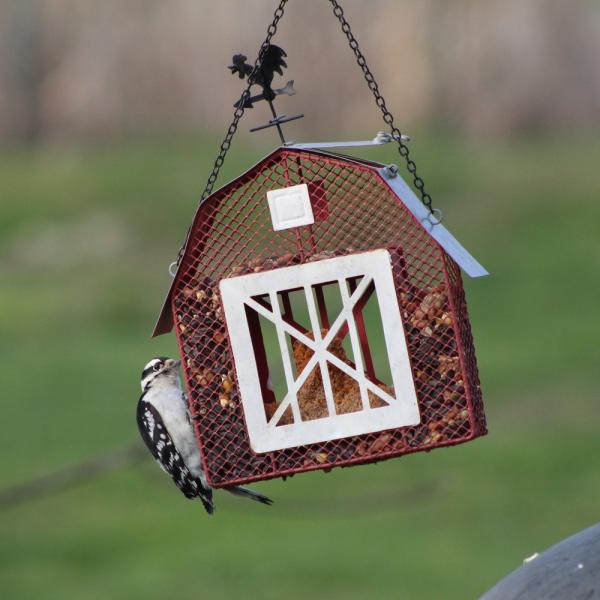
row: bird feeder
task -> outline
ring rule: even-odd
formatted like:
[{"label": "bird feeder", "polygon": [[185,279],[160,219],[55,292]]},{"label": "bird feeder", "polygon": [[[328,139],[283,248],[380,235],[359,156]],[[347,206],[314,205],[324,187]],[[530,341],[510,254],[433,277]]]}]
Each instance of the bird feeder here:
[{"label": "bird feeder", "polygon": [[[480,386],[460,270],[474,278],[487,274],[484,268],[470,255],[403,181],[397,168],[333,152],[331,144],[298,144],[286,143],[201,202],[191,226],[155,334],[166,333],[175,327],[198,445],[210,486],[223,487],[308,471],[373,462],[414,452],[462,443],[487,433]],[[262,96],[242,96],[235,109],[264,98],[271,103],[276,95],[269,82]],[[374,145],[398,139],[379,135],[375,140],[348,145]],[[244,56],[236,55],[232,72],[243,73]],[[266,126],[281,128],[283,117],[275,117]]]}]

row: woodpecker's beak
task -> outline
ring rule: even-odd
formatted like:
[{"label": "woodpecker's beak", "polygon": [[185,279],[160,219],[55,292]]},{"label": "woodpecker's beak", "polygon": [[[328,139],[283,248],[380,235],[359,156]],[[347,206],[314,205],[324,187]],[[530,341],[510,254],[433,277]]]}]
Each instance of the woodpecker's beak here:
[{"label": "woodpecker's beak", "polygon": [[176,360],[170,359],[165,362],[165,366],[167,370],[173,370],[179,367],[181,363],[181,360]]}]

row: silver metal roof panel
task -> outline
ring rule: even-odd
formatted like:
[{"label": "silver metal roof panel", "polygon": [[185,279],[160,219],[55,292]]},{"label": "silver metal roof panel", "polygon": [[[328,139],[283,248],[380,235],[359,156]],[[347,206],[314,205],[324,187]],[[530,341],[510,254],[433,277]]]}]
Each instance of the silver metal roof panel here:
[{"label": "silver metal roof panel", "polygon": [[391,177],[387,167],[376,169],[381,178],[428,232],[470,277],[474,278],[489,275],[488,271],[473,257],[441,223],[432,218],[430,211],[419,199],[403,179],[395,172]]}]

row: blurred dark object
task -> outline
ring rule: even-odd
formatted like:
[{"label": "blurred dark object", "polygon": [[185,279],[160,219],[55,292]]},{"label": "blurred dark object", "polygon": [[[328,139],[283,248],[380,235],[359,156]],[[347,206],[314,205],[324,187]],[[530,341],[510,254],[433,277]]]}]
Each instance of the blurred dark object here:
[{"label": "blurred dark object", "polygon": [[525,564],[510,574],[479,599],[482,600],[590,600],[600,598],[600,524],[596,524],[560,542],[539,555],[526,560]]}]

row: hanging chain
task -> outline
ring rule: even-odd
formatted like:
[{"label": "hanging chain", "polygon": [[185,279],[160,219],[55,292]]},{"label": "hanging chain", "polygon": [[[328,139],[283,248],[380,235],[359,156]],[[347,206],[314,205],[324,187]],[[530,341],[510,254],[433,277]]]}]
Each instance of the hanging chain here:
[{"label": "hanging chain", "polygon": [[[220,171],[231,145],[232,140],[237,130],[239,122],[244,113],[246,102],[250,96],[252,87],[256,76],[261,67],[264,55],[268,48],[273,37],[277,31],[279,22],[283,16],[285,7],[288,0],[281,0],[274,12],[273,19],[267,30],[267,35],[261,46],[251,74],[247,78],[248,83],[246,88],[242,94],[235,110],[233,119],[221,144],[219,152],[214,164],[211,172],[200,198],[200,203],[206,199],[212,192]],[[187,232],[185,240],[178,253],[177,260],[169,266],[169,273],[174,277],[177,269],[182,259],[191,229],[191,226]]]},{"label": "hanging chain", "polygon": [[403,142],[401,132],[394,124],[394,117],[388,109],[384,98],[379,90],[378,84],[368,66],[365,58],[360,49],[357,41],[353,34],[350,26],[344,15],[344,11],[336,0],[328,0],[333,8],[333,12],[339,21],[342,29],[356,58],[356,60],[363,73],[369,88],[372,92],[376,102],[382,113],[384,121],[390,128],[393,137],[398,143],[399,154],[405,159],[408,171],[414,177],[414,185],[419,192],[423,203],[433,216],[435,210],[432,206],[432,199],[429,193],[424,189],[424,181],[417,173],[416,163],[412,160],[408,146]]},{"label": "hanging chain", "polygon": [[[360,67],[369,88],[372,92],[376,102],[382,113],[384,122],[389,126],[392,137],[397,141],[400,155],[404,158],[409,172],[413,177],[415,188],[419,191],[423,203],[433,216],[438,211],[432,207],[432,199],[429,193],[424,189],[424,181],[417,173],[416,163],[410,156],[409,147],[402,141],[402,134],[399,128],[395,126],[393,116],[389,110],[363,54],[340,5],[337,0],[328,0],[333,8],[333,13],[337,18]],[[279,22],[283,16],[285,7],[288,0],[281,0],[274,12],[273,19],[267,30],[267,36],[262,44],[251,74],[247,78],[248,83],[234,112],[234,117],[227,131],[199,202],[204,201],[212,192],[220,171],[230,147],[232,139],[237,130],[239,122],[245,111],[245,104],[250,95],[254,78],[261,66],[264,55],[268,48],[271,40],[277,31]],[[184,243],[180,249],[176,262],[172,263],[169,268],[170,274],[174,276],[183,256],[191,228],[189,227]]]},{"label": "hanging chain", "polygon": [[237,129],[240,120],[244,113],[246,100],[250,97],[251,88],[254,83],[255,78],[262,65],[263,57],[269,46],[271,41],[277,30],[279,21],[283,16],[285,6],[288,0],[281,0],[278,6],[274,12],[273,19],[267,30],[267,36],[262,44],[251,74],[247,78],[248,84],[241,96],[237,107],[234,113],[234,117],[229,127],[225,138],[220,146],[220,150],[200,200],[201,202],[211,194],[220,170],[231,144],[232,139]]}]

